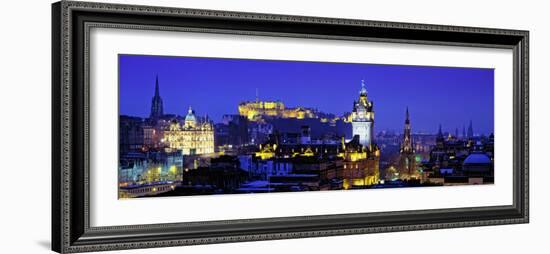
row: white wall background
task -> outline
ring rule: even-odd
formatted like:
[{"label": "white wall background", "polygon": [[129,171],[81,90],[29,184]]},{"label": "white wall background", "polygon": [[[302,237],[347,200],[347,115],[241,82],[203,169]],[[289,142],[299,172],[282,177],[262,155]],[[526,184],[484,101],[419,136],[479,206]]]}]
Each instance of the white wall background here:
[{"label": "white wall background", "polygon": [[[438,230],[317,238],[240,243],[127,251],[123,253],[294,253],[300,251],[310,251],[318,253],[361,252],[408,252],[413,253],[516,252],[545,252],[547,231],[550,224],[550,203],[547,197],[550,174],[545,160],[550,131],[545,128],[549,122],[545,113],[548,103],[550,79],[546,72],[550,65],[550,31],[547,26],[549,6],[543,1],[484,1],[466,0],[450,2],[431,0],[388,0],[384,1],[344,0],[335,1],[303,0],[253,1],[241,0],[190,0],[186,1],[168,0],[118,0],[114,2],[240,11],[348,18],[502,28],[525,29],[531,31],[531,118],[531,224],[442,230]],[[7,1],[2,4],[0,52],[0,120],[0,158],[2,162],[0,167],[2,199],[0,210],[1,253],[48,253],[50,243],[50,79],[50,1]]]}]

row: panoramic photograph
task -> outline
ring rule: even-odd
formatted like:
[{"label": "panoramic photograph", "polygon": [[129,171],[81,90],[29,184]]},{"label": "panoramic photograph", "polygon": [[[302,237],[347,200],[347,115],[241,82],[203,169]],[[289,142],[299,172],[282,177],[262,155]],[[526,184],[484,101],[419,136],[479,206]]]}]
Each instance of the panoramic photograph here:
[{"label": "panoramic photograph", "polygon": [[131,198],[229,194],[348,190],[494,184],[494,69],[433,66],[417,66],[347,63],[138,55],[120,54],[119,59],[118,199]]}]

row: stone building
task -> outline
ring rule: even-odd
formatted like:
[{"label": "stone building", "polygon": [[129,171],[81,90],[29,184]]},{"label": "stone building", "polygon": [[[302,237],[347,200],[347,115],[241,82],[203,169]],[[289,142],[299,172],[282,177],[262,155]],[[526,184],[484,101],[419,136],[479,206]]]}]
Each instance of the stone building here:
[{"label": "stone building", "polygon": [[206,119],[199,121],[191,107],[190,107],[186,116],[183,124],[176,120],[175,120],[170,124],[169,129],[164,132],[164,141],[170,149],[181,150],[183,155],[192,155],[209,154],[214,153],[214,129],[212,123]]}]

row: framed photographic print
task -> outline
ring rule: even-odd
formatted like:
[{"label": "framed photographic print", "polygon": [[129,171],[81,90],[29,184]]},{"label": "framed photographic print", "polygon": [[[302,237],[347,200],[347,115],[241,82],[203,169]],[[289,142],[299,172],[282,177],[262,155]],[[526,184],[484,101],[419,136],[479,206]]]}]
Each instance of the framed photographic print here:
[{"label": "framed photographic print", "polygon": [[528,223],[529,188],[528,183],[528,31],[249,13],[64,1],[52,5],[52,98],[52,249],[62,253],[355,234],[522,223]]}]

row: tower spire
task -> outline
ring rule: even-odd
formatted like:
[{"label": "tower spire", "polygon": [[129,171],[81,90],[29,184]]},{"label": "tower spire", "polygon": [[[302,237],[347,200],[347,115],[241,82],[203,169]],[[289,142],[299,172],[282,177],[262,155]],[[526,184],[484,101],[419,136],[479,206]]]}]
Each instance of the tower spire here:
[{"label": "tower spire", "polygon": [[158,77],[158,73],[156,76],[155,92],[155,97],[159,97],[160,96],[159,91],[159,86]]},{"label": "tower spire", "polygon": [[361,81],[361,86],[360,95],[365,95],[366,97],[367,92],[365,86],[365,82],[363,78]]},{"label": "tower spire", "polygon": [[415,158],[415,153],[414,146],[411,133],[411,128],[409,114],[408,105],[406,108],[406,114],[405,125],[403,135],[403,139],[400,148],[399,164],[398,165],[400,178],[404,179],[417,178],[418,176],[416,171]]},{"label": "tower spire", "polygon": [[152,99],[150,117],[154,122],[164,115],[163,110],[163,104],[161,96],[160,98],[159,87],[158,74],[156,75],[155,88],[155,93]]},{"label": "tower spire", "polygon": [[404,129],[403,136],[403,140],[401,146],[401,152],[409,152],[413,151],[413,148],[411,134],[411,128],[410,124],[408,106],[406,109],[406,116]]}]

